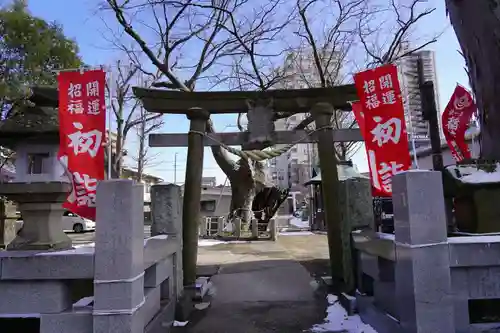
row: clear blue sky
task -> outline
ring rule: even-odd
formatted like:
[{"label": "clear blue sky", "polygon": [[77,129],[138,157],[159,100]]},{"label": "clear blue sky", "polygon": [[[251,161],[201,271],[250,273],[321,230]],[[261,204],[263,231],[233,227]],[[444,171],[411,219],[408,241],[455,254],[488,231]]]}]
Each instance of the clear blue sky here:
[{"label": "clear blue sky", "polygon": [[[56,21],[63,26],[65,34],[79,43],[80,53],[86,63],[95,65],[100,64],[109,64],[118,57],[117,52],[110,49],[107,42],[103,38],[104,25],[96,13],[97,4],[102,0],[29,0],[29,8],[32,13],[49,21]],[[441,110],[443,110],[457,82],[467,86],[468,82],[462,57],[458,52],[459,48],[454,32],[445,14],[444,0],[438,0],[436,12],[418,27],[418,35],[432,35],[438,32],[443,32],[438,42],[428,47],[436,52],[438,75],[438,82]],[[177,182],[184,182],[186,148],[164,148],[151,151],[155,154],[160,153],[156,160],[159,164],[149,169],[148,172],[159,176],[168,181],[174,181],[173,165],[174,153],[178,152],[178,161]],[[161,132],[173,132],[182,133],[188,130],[188,121],[182,116],[167,115],[165,119],[165,125]],[[218,168],[209,150],[205,149],[204,176],[216,176],[218,183],[224,182],[225,176]],[[235,116],[218,116],[213,119],[217,130],[231,131],[226,125],[235,125]],[[367,167],[364,150],[354,156],[354,161],[361,171],[366,171]],[[109,22],[110,25],[116,22]]]}]

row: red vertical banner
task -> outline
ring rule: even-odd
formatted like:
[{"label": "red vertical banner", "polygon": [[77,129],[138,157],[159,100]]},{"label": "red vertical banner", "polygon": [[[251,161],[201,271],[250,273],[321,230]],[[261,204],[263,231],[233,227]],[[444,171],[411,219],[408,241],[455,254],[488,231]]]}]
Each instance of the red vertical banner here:
[{"label": "red vertical banner", "polygon": [[73,189],[63,207],[76,214],[95,221],[96,209],[96,189],[98,181],[104,180],[104,150],[103,143],[105,139],[106,128],[105,109],[105,73],[102,69],[82,72],[61,72],[58,77],[60,138],[59,158],[73,182]]},{"label": "red vertical banner", "polygon": [[363,109],[363,105],[359,102],[354,102],[350,105],[352,106],[352,110],[362,136],[363,136],[363,140],[365,137],[365,129],[366,131],[365,124],[365,117]]},{"label": "red vertical banner", "polygon": [[471,94],[463,87],[459,85],[457,85],[443,113],[442,118],[442,125],[445,138],[455,160],[459,162],[465,159],[471,159],[471,154],[465,139],[465,134],[468,128],[472,116],[477,109]]},{"label": "red vertical banner", "polygon": [[360,100],[360,106],[364,121],[364,128],[363,132],[372,182],[373,196],[385,197],[392,196],[392,175],[410,169],[411,163],[404,114],[404,109],[398,77],[397,67],[393,65],[386,65],[374,69],[358,73],[354,77],[355,84]]}]

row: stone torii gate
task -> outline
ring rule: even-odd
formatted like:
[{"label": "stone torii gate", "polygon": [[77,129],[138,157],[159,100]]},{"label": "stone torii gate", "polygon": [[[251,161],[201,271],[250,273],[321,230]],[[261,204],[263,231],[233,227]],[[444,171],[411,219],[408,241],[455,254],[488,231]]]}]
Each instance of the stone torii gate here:
[{"label": "stone torii gate", "polygon": [[[188,134],[151,134],[149,138],[149,147],[188,147],[183,206],[183,254],[184,286],[189,287],[195,285],[196,273],[198,230],[200,214],[201,184],[203,165],[204,146],[218,145],[222,143],[227,146],[242,145],[243,149],[260,149],[278,144],[317,142],[322,176],[323,197],[325,210],[325,219],[328,229],[329,254],[333,280],[340,289],[352,274],[344,267],[341,214],[337,199],[339,190],[336,158],[334,142],[344,142],[363,141],[360,131],[356,129],[332,130],[331,121],[334,110],[351,110],[348,101],[358,100],[354,85],[346,85],[337,87],[308,89],[231,92],[186,92],[134,87],[134,95],[140,99],[148,112],[170,114],[185,114],[190,121],[190,130]],[[211,114],[229,114],[231,113],[248,113],[249,122],[248,131],[233,133],[212,133],[206,136],[206,123]],[[272,122],[275,114],[286,116],[307,112],[311,113],[317,130],[312,133],[304,130],[288,131],[275,131]],[[259,107],[259,114],[249,114],[249,101],[260,102],[272,99],[272,109]],[[251,120],[259,122],[258,126],[251,126]]]}]

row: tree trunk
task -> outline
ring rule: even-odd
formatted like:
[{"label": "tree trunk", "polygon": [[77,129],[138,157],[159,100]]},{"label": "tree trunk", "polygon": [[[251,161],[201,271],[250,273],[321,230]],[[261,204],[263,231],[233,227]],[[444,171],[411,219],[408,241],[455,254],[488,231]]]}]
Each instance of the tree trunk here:
[{"label": "tree trunk", "polygon": [[485,159],[495,159],[500,160],[500,44],[500,0],[483,0],[479,1],[461,0],[445,0],[450,20],[456,34],[466,61],[471,86],[475,95],[480,117],[481,131],[481,157]]},{"label": "tree trunk", "polygon": [[230,175],[229,179],[231,186],[232,194],[229,218],[239,217],[243,223],[250,223],[253,217],[252,204],[256,194],[256,191],[252,174],[247,172],[243,172],[243,168]]},{"label": "tree trunk", "polygon": [[[229,156],[226,150],[219,146],[212,146],[211,149],[215,160],[221,169],[230,181],[232,193],[231,200],[231,210],[229,213],[229,218],[236,217],[240,217],[244,223],[249,223],[253,217],[252,208],[253,200],[256,194],[256,183],[248,161],[240,159],[239,164],[235,163]],[[214,133],[213,125],[210,119],[207,123],[207,133]]]}]

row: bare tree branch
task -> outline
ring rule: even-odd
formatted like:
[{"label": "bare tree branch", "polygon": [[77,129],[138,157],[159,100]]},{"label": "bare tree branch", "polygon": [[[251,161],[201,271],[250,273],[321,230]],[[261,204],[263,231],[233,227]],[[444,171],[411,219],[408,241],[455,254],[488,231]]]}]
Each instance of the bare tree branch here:
[{"label": "bare tree branch", "polygon": [[[437,41],[439,34],[432,37],[417,46],[402,50],[403,43],[408,43],[411,36],[412,31],[422,20],[430,15],[435,11],[436,7],[427,7],[420,9],[421,5],[429,2],[425,0],[409,0],[410,4],[398,4],[395,0],[391,0],[389,7],[382,9],[366,11],[363,19],[359,21],[358,28],[358,37],[365,51],[369,57],[366,67],[371,67],[383,64],[392,63],[425,47]],[[382,44],[376,36],[376,31],[380,31],[382,27],[386,27],[384,39]],[[377,20],[374,15],[380,15],[383,11],[391,17],[385,21]],[[395,21],[395,24],[389,25],[386,23]],[[376,27],[371,26],[376,23]],[[368,39],[372,39],[371,44]]]},{"label": "bare tree branch", "polygon": [[145,111],[141,105],[138,109],[138,113],[135,120],[131,122],[135,124],[136,131],[138,142],[137,154],[130,157],[136,162],[137,176],[137,181],[142,181],[143,176],[147,167],[151,167],[153,162],[158,156],[158,154],[152,155],[150,154],[148,144],[148,138],[151,133],[163,126],[162,114],[155,114],[153,115]]}]

